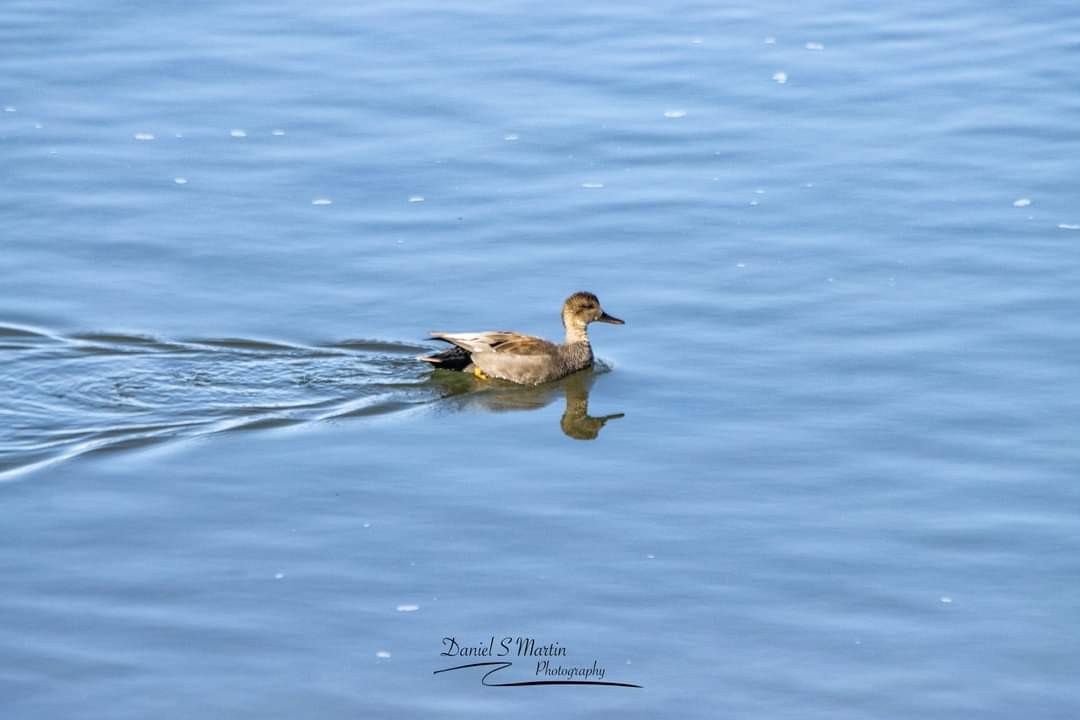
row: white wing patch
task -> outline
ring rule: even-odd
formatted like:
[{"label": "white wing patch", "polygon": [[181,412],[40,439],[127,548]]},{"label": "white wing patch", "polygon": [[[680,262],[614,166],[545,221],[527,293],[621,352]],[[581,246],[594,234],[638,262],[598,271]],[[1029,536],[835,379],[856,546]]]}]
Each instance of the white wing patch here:
[{"label": "white wing patch", "polygon": [[474,333],[455,333],[433,332],[430,334],[434,337],[445,340],[470,352],[492,352],[492,342],[499,333],[484,332]]}]

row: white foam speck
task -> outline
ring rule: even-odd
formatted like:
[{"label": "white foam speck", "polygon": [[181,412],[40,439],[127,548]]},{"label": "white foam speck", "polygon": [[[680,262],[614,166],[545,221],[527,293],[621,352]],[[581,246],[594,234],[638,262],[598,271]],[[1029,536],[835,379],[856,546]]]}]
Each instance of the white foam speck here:
[{"label": "white foam speck", "polygon": [[4,112],[12,113],[16,112],[16,108],[12,106],[6,106],[3,108]]},{"label": "white foam speck", "polygon": [[582,184],[582,188],[593,189],[597,189],[605,187],[602,183],[593,182],[587,182]]},{"label": "white foam speck", "polygon": [[764,38],[764,44],[776,44],[776,38],[771,36],[769,37]]},{"label": "white foam speck", "polygon": [[283,129],[273,129],[271,132],[272,135],[277,136],[284,136],[287,132]]},{"label": "white foam speck", "polygon": [[279,572],[275,574],[274,578],[278,580],[282,579],[286,576],[284,574]]},{"label": "white foam speck", "polygon": [[810,188],[814,187],[814,183],[810,182],[808,182],[804,184],[804,187],[809,188]]},{"label": "white foam speck", "polygon": [[737,263],[736,267],[740,268],[744,268],[746,267],[745,263]]},{"label": "white foam speck", "polygon": [[1071,230],[1080,230],[1080,224],[1073,224],[1061,223],[1056,226],[1060,229]]},{"label": "white foam speck", "polygon": [[395,608],[399,612],[414,612],[419,610],[419,605],[415,604],[400,604]]},{"label": "white foam speck", "polygon": [[685,117],[687,113],[682,110],[667,110],[662,114],[667,118],[680,118]]},{"label": "white foam speck", "polygon": [[945,604],[950,604],[954,601],[951,597],[947,596],[942,596],[939,601]]},{"label": "white foam speck", "polygon": [[758,188],[754,190],[755,194],[765,194],[767,190],[760,188]]},{"label": "white foam speck", "polygon": [[386,650],[378,650],[375,654],[377,658],[383,659],[387,659],[391,658],[391,653]]},{"label": "white foam speck", "polygon": [[174,183],[179,185],[183,185],[188,183],[187,179],[183,177],[175,177],[174,179]]},{"label": "white foam speck", "polygon": [[409,203],[420,203],[425,201],[425,198],[423,196],[415,195],[409,197],[408,200]]},{"label": "white foam speck", "polygon": [[1030,198],[1020,198],[1014,201],[1013,204],[1014,207],[1021,208],[1030,206],[1032,202]]},{"label": "white foam speck", "polygon": [[750,206],[757,206],[759,205],[759,201],[757,200],[751,200],[749,203]]},{"label": "white foam speck", "polygon": [[364,522],[362,525],[362,527],[366,528],[370,528],[371,527],[371,523],[369,522]]},{"label": "white foam speck", "polygon": [[234,129],[230,131],[230,136],[238,138],[242,138],[247,136],[247,131],[240,129]]},{"label": "white foam speck", "polygon": [[508,134],[504,136],[504,140],[509,141],[515,141],[519,139],[519,135],[515,134]]},{"label": "white foam speck", "polygon": [[782,71],[778,71],[772,75],[772,80],[779,84],[784,84],[788,81],[788,76],[786,72]]},{"label": "white foam speck", "polygon": [[647,560],[648,559],[654,559],[656,558],[655,554],[650,553],[646,555]]},{"label": "white foam speck", "polygon": [[805,42],[805,49],[813,51],[819,51],[824,50],[825,46],[819,42]]},{"label": "white foam speck", "polygon": [[331,205],[333,201],[328,198],[317,198],[312,200],[312,205],[316,205],[321,206]]},{"label": "white foam speck", "polygon": [[696,37],[691,40],[692,45],[693,44],[703,44],[704,42],[703,38],[697,37]]},{"label": "white foam speck", "polygon": [[185,136],[181,133],[175,133],[175,138],[177,138],[179,139],[184,137]]},{"label": "white foam speck", "polygon": [[134,139],[141,141],[151,141],[155,139],[155,137],[152,133],[144,132],[139,132],[134,135]]},{"label": "white foam speck", "polygon": [[43,124],[39,122],[35,123],[34,124],[34,128],[37,129],[41,129],[43,128]]}]

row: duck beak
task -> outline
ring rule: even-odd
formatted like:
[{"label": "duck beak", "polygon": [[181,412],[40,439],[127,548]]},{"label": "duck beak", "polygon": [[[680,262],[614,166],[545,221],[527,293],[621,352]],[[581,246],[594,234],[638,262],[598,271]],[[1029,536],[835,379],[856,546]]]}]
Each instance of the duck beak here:
[{"label": "duck beak", "polygon": [[602,312],[601,316],[596,321],[619,325],[625,324],[626,323],[622,320],[612,316],[605,312]]}]

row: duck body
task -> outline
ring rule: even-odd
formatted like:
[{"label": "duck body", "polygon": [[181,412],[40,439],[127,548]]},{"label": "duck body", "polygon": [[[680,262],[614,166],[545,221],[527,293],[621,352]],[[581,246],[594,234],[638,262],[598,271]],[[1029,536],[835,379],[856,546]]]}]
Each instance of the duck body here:
[{"label": "duck body", "polygon": [[454,344],[454,349],[420,358],[441,368],[471,372],[482,379],[495,378],[528,385],[536,385],[552,381],[591,366],[594,360],[589,342],[578,342],[560,345],[540,338],[509,331],[490,331],[475,333],[454,333],[432,332],[433,337]]},{"label": "duck body", "polygon": [[559,344],[540,338],[510,331],[493,331],[466,333],[431,332],[432,336],[454,345],[449,350],[418,358],[440,368],[472,373],[482,379],[494,378],[527,385],[536,385],[556,380],[591,366],[594,358],[587,332],[588,324],[595,321],[617,324],[625,324],[603,311],[595,294],[579,291],[564,301],[562,317],[566,333],[566,342]]}]

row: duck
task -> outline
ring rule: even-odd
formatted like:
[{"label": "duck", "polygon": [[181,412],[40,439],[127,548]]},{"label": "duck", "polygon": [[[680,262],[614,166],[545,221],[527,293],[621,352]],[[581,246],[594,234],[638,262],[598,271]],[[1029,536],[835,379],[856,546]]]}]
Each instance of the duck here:
[{"label": "duck", "polygon": [[563,303],[561,317],[565,332],[565,343],[558,344],[545,339],[511,331],[464,332],[460,333],[431,332],[432,337],[451,344],[452,348],[430,355],[421,355],[417,359],[442,369],[470,373],[480,380],[497,379],[525,385],[538,385],[556,380],[592,366],[594,359],[587,331],[589,323],[596,322],[623,325],[624,321],[605,312],[595,294],[582,291],[572,294]]}]

